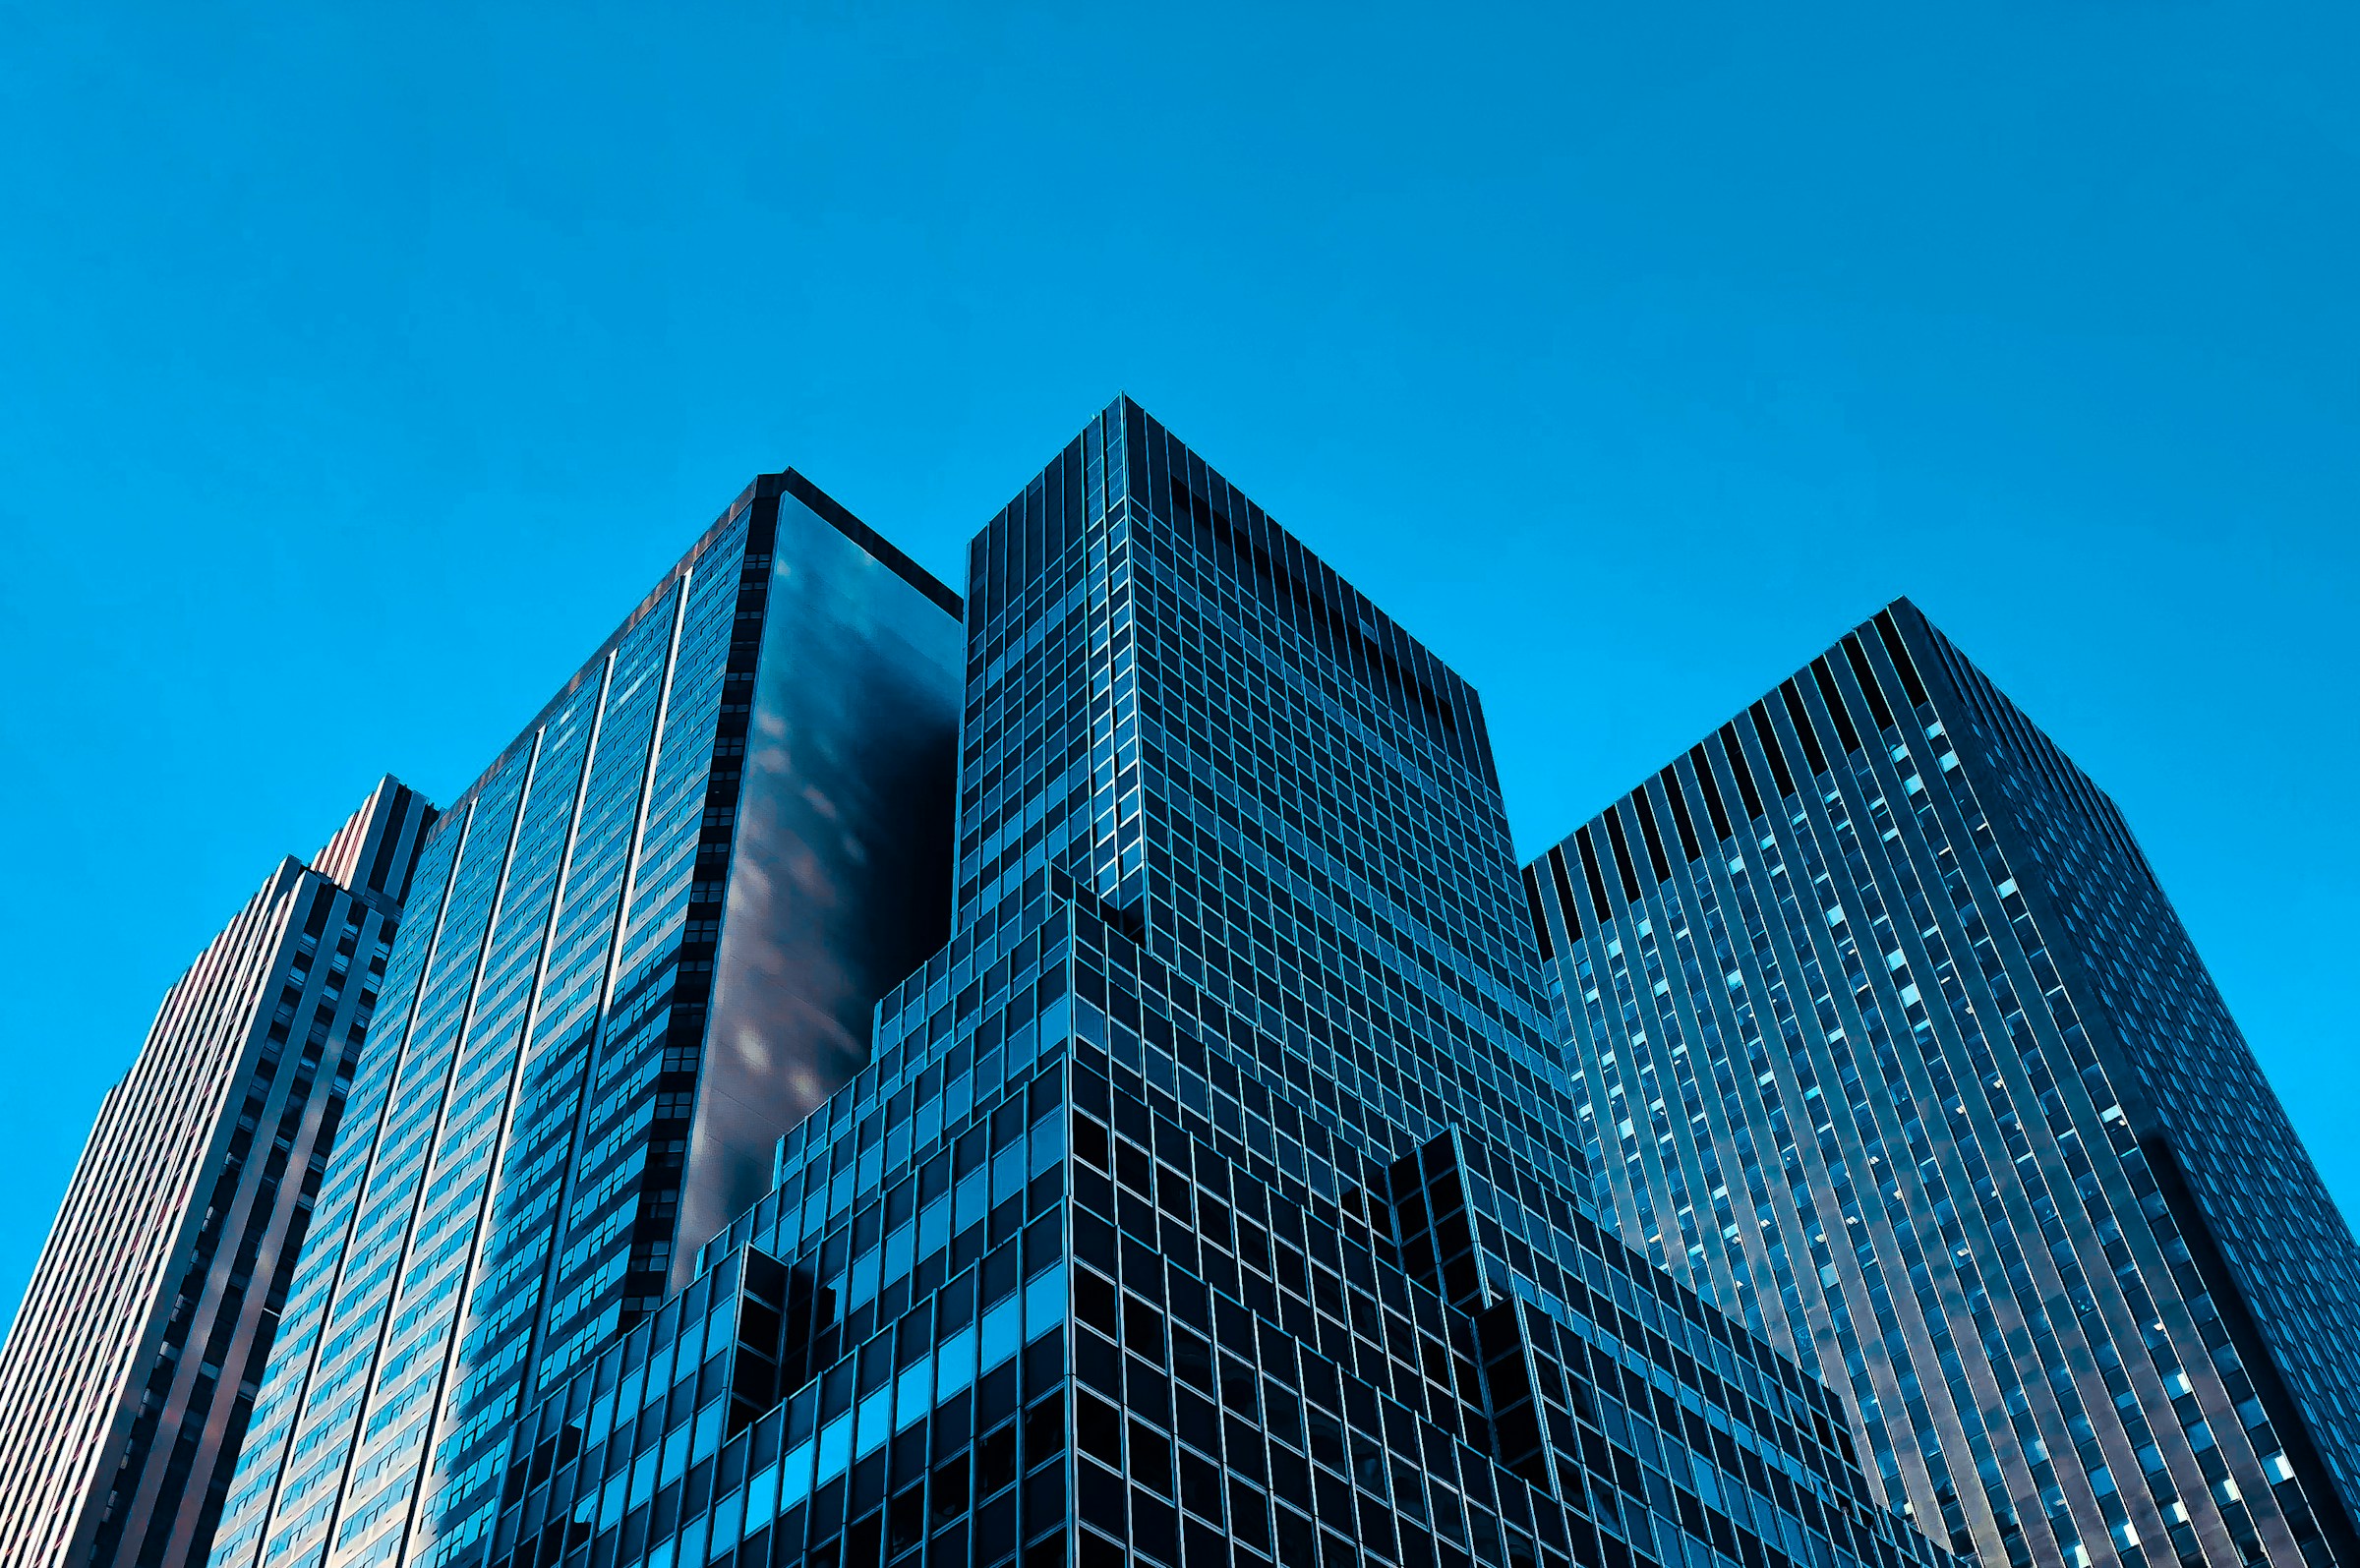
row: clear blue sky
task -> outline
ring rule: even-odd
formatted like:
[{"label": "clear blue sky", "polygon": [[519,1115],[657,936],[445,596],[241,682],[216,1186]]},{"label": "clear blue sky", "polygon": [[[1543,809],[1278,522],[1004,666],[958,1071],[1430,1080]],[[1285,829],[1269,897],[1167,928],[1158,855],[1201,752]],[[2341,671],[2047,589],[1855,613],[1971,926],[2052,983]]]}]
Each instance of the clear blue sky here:
[{"label": "clear blue sky", "polygon": [[442,799],[462,786],[752,474],[791,463],[954,581],[965,539],[1118,387],[1130,391],[1465,673],[1484,693],[1522,846],[1551,842],[1895,593],[1909,592],[2120,799],[2333,1187],[2360,1205],[2354,1039],[2353,620],[2360,585],[2360,100],[2348,89],[2360,29],[2350,7],[2103,3],[1929,7],[1177,8],[653,7],[28,6],[0,0],[0,1050],[19,1116],[0,1152],[0,1313],[12,1312],[101,1090],[129,1065],[160,993],[285,850],[309,852],[386,768]]}]

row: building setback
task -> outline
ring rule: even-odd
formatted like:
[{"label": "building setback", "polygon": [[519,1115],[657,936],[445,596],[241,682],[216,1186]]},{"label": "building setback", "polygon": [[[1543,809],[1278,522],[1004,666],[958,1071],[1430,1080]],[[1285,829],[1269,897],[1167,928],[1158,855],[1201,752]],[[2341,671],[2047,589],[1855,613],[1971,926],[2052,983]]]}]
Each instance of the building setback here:
[{"label": "building setback", "polygon": [[174,1567],[203,1558],[209,1544],[382,983],[416,850],[436,813],[419,795],[386,778],[309,864],[288,856],[166,995],[133,1070],[107,1093],[0,1356],[0,1560],[14,1568]]},{"label": "building setback", "polygon": [[1574,1074],[1593,1196],[1636,1247],[1851,1395],[1856,1434],[1886,1497],[1989,1565],[2360,1563],[2349,1512],[2360,1499],[2360,1253],[2115,805],[1905,600],[1881,612],[1525,870]]},{"label": "building setback", "polygon": [[779,1143],[775,1188],[704,1249],[688,1287],[522,1413],[505,1463],[491,1568],[870,1568],[879,1564],[1208,1564],[1754,1568],[1947,1562],[1923,1537],[1871,1505],[1834,1396],[1614,1238],[1582,1207],[1575,1121],[1475,693],[1127,399],[1094,420],[976,539],[970,555],[954,933],[879,1003],[870,1062]]},{"label": "building setback", "polygon": [[423,849],[408,922],[391,959],[383,1014],[354,1090],[355,1130],[331,1162],[211,1563],[311,1568],[450,1561],[481,1553],[519,1408],[658,1306],[699,1243],[766,1190],[774,1141],[860,1068],[872,1000],[945,936],[959,686],[958,599],[796,474],[756,480],[442,819]]}]

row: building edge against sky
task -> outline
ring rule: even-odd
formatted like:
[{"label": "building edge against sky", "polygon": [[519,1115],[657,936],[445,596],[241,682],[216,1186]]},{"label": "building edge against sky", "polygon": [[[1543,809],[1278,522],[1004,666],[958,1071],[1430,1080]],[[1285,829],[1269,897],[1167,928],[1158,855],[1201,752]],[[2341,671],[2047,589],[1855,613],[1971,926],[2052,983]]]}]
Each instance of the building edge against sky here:
[{"label": "building edge against sky", "polygon": [[418,847],[436,814],[420,795],[385,778],[309,864],[288,856],[166,994],[133,1069],[107,1092],[0,1355],[0,1560],[18,1568],[201,1561],[210,1540],[327,1155],[335,1140]]},{"label": "building edge against sky", "polygon": [[1597,1199],[1660,1262],[1846,1387],[1886,1492],[1990,1562],[2360,1561],[2349,1511],[2360,1494],[2360,1252],[2116,807],[1907,601],[1895,603],[1526,869],[1534,914],[1556,971]]},{"label": "building edge against sky", "polygon": [[950,944],[880,1002],[872,1062],[781,1144],[778,1189],[707,1248],[691,1285],[523,1417],[508,1470],[494,1566],[689,1564],[1060,1563],[1154,1562],[1491,1564],[1937,1563],[1936,1547],[1870,1503],[1834,1396],[1602,1230],[1573,1193],[1572,1096],[1554,1055],[1539,961],[1472,691],[1126,399],[1106,411],[976,540],[970,571],[958,921]]},{"label": "building edge against sky", "polygon": [[[1386,1541],[1373,1560],[1764,1564],[1932,1559],[1875,1509],[1880,1493],[1996,1561],[2360,1562],[2345,1507],[2355,1467],[2353,1245],[2112,805],[1902,602],[1517,878],[1475,694],[1126,398],[1117,400],[975,542],[962,601],[791,471],[754,483],[421,842],[413,893],[304,1250],[280,1256],[285,1314],[210,1560],[222,1568],[382,1568],[385,1563],[627,1568],[658,1547],[752,1568],[821,1549],[1070,1561],[1134,1536],[1168,1564],[1242,1527],[1281,1561]],[[1191,1483],[1235,1458],[1252,1496]]]},{"label": "building edge against sky", "polygon": [[381,1022],[352,1098],[372,1133],[347,1139],[328,1173],[212,1561],[282,1568],[450,1559],[472,1546],[489,1517],[518,1403],[663,1299],[681,1222],[766,1185],[770,1143],[852,1071],[844,1043],[864,1033],[874,997],[942,941],[948,904],[958,680],[958,598],[792,471],[750,485],[524,731],[449,808],[422,851],[410,920],[391,959]]}]

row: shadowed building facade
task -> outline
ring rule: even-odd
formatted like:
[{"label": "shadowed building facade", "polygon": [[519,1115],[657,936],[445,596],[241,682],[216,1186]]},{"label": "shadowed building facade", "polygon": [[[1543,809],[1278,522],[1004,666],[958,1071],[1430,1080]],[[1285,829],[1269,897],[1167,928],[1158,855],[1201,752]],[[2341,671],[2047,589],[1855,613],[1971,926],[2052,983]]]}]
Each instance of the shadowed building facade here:
[{"label": "shadowed building facade", "polygon": [[1596,1204],[1658,1262],[1851,1395],[1855,1430],[1885,1497],[1987,1564],[2360,1563],[2348,1512],[2360,1492],[2360,1253],[2117,808],[1907,601],[1894,604],[1528,868],[1525,875],[1581,1100],[1582,1143]]},{"label": "shadowed building facade", "polygon": [[172,1568],[205,1557],[216,1524],[375,1008],[414,858],[436,813],[419,795],[386,778],[309,864],[288,857],[166,995],[134,1068],[107,1093],[0,1357],[0,1560],[18,1568]]},{"label": "shadowed building facade", "polygon": [[959,684],[957,597],[791,471],[750,486],[442,820],[423,848],[408,922],[391,958],[380,1021],[353,1092],[354,1131],[330,1165],[211,1562],[223,1568],[350,1568],[445,1562],[477,1550],[491,1521],[518,1410],[659,1304],[694,1247],[767,1188],[774,1141],[861,1066],[873,997],[945,937]]},{"label": "shadowed building facade", "polygon": [[969,562],[954,929],[948,945],[881,998],[867,1065],[779,1143],[774,1189],[705,1249],[688,1287],[548,1392],[519,1422],[486,1560],[495,1568],[1154,1564],[1759,1568],[1947,1562],[1922,1536],[1871,1505],[1834,1396],[1615,1239],[1583,1206],[1575,1117],[1475,693],[1128,399],[1106,410],[974,540]]}]

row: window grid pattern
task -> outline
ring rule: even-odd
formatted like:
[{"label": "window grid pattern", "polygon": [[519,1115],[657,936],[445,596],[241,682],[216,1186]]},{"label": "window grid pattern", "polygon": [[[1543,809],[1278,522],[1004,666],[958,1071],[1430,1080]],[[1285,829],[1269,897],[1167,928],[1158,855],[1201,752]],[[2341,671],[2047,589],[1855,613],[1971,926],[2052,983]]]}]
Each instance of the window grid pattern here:
[{"label": "window grid pattern", "polygon": [[[606,1336],[644,1309],[668,1267],[702,996],[711,945],[687,945],[685,907],[672,906],[669,921],[639,916],[616,960],[618,919],[627,888],[677,884],[681,837],[694,858],[708,790],[731,783],[712,762],[732,616],[750,578],[756,595],[764,574],[742,558],[749,523],[741,516],[710,547],[688,586],[667,681],[620,655],[600,735],[600,761],[581,799],[562,909],[534,918],[548,941],[531,1048],[514,1101],[504,1161],[481,1207],[489,1240],[456,1345],[455,1379],[424,1482],[429,1502],[409,1551],[413,1561],[438,1564],[473,1543],[486,1526],[517,1409],[547,1378],[527,1369],[539,1347],[543,1365],[571,1365],[586,1339]],[[643,631],[658,661],[675,633],[668,617]],[[674,1030],[689,1041],[670,1063],[662,1053]],[[648,754],[659,721],[665,725],[650,783]]]},{"label": "window grid pattern", "polygon": [[[494,1524],[520,1410],[663,1302],[686,1204],[737,1182],[744,1151],[707,1148],[706,1127],[768,1113],[738,1053],[714,1068],[712,995],[723,960],[760,972],[764,1001],[791,1025],[770,1047],[797,1076],[798,1107],[843,1081],[826,1051],[867,1017],[874,982],[847,989],[850,977],[900,971],[941,937],[948,865],[922,893],[902,885],[914,860],[873,835],[948,816],[955,715],[957,599],[791,470],[751,485],[457,805],[424,850],[419,914],[395,957],[384,1030],[355,1089],[371,1130],[325,1177],[320,1244],[299,1264],[286,1356],[271,1361],[257,1429],[210,1561],[217,1568],[388,1568],[478,1560]],[[734,948],[722,939],[733,884],[784,874],[819,948],[840,928],[859,930],[875,953],[834,974],[759,971],[782,952],[763,931]],[[741,785],[758,762],[767,801],[830,788],[824,842],[764,817],[758,849],[740,855]],[[777,682],[831,680],[841,692],[895,699],[758,707],[757,665]],[[887,787],[840,786],[849,760],[875,764]],[[773,1132],[754,1145],[754,1191]],[[793,611],[772,613],[781,582]]]},{"label": "window grid pattern", "polygon": [[[704,1249],[700,1281],[526,1416],[489,1558],[493,1568],[869,1568],[882,1563],[1335,1565],[1750,1568],[1948,1562],[1923,1537],[1873,1505],[1829,1393],[1612,1238],[1576,1196],[1575,1099],[1555,1055],[1544,985],[1473,694],[1126,400],[1113,406],[973,547],[956,925],[951,944],[880,1003],[870,1065],[779,1145],[775,1191]],[[775,1373],[777,1402],[757,1413],[738,1393]]]},{"label": "window grid pattern", "polygon": [[0,1559],[28,1565],[156,1565],[204,1555],[214,1537],[294,1270],[381,991],[411,866],[434,811],[419,796],[387,779],[309,866],[289,857],[167,995],[133,1071],[108,1094],[0,1360]]},{"label": "window grid pattern", "polygon": [[2135,1125],[2168,1193],[2200,1212],[2195,1241],[2215,1248],[2241,1301],[2223,1301],[2227,1311],[2247,1309],[2348,1510],[2360,1504],[2360,1249],[2116,806],[1948,642],[1937,637],[1934,645],[1969,714],[1965,745],[1980,754],[1977,774],[1997,780],[2002,827],[2031,875],[2025,879],[2075,991],[2090,997],[2138,1082],[2125,1104],[2145,1107]]},{"label": "window grid pattern", "polygon": [[2024,753],[1974,746],[1985,719],[1949,678],[1967,668],[1905,601],[1881,614],[1526,871],[1572,1065],[1587,1096],[1580,1122],[1593,1197],[1652,1258],[1852,1393],[1857,1434],[1885,1494],[1963,1549],[2021,1564],[2324,1562],[2351,1556],[2341,1507],[2273,1409],[2272,1368],[2225,1319],[2171,1185],[2104,997],[2066,975],[2077,936],[2052,915],[2041,855],[2022,838],[2036,820],[2121,864],[2141,864],[2118,819],[2086,783],[1993,821],[1984,804],[2026,795]]},{"label": "window grid pattern", "polygon": [[[274,1346],[236,1469],[211,1559],[214,1563],[250,1562],[292,1458],[293,1427],[323,1358],[322,1333],[348,1251],[361,1192],[384,1131],[384,1110],[402,1055],[397,1048],[364,1051],[345,1116],[352,1130],[328,1164]],[[420,849],[407,909],[412,932],[437,930],[463,836],[445,819]],[[373,1025],[378,1041],[406,1037],[430,943],[414,940],[394,946]]]},{"label": "window grid pattern", "polygon": [[[1867,1502],[1833,1398],[1569,1207],[1583,1240],[1559,1238],[1525,1208],[1549,1197],[1500,1155],[1462,1152],[1448,1135],[1341,1189],[1317,1123],[1273,1098],[1272,1160],[1216,1128],[1223,1100],[1246,1097],[1280,1047],[1086,911],[1044,892],[965,965],[918,973],[879,1034],[879,1062],[782,1146],[779,1190],[707,1249],[710,1271],[655,1324],[609,1351],[527,1422],[536,1440],[512,1469],[495,1564],[814,1563],[1060,1561],[1126,1542],[1150,1562],[1450,1562],[1682,1561],[1937,1563],[1930,1542]],[[1394,1206],[1430,1213],[1443,1186],[1475,1195],[1485,1266],[1508,1288],[1477,1292],[1518,1324],[1527,1409],[1546,1410],[1567,1450],[1535,1483],[1496,1461],[1481,1327],[1419,1277],[1436,1249]],[[758,1307],[718,1308],[765,1323],[757,1379],[728,1371],[728,1331],[666,1328],[704,1318],[745,1256],[784,1260]],[[667,1332],[704,1347],[656,1374],[633,1375]],[[775,1375],[786,1394],[772,1409],[738,1396]]]},{"label": "window grid pattern", "polygon": [[[380,1048],[364,1061],[355,1103],[369,1130],[325,1175],[319,1241],[299,1265],[282,1356],[273,1360],[211,1562],[218,1568],[367,1568],[481,1555],[519,1406],[661,1302],[669,1276],[751,710],[753,663],[765,627],[779,495],[822,496],[794,474],[764,477],[736,503],[450,813],[425,848],[419,895],[428,907],[395,957]],[[895,557],[874,612],[943,614],[941,589]],[[856,554],[869,540],[856,521],[820,510],[806,519]]]}]

